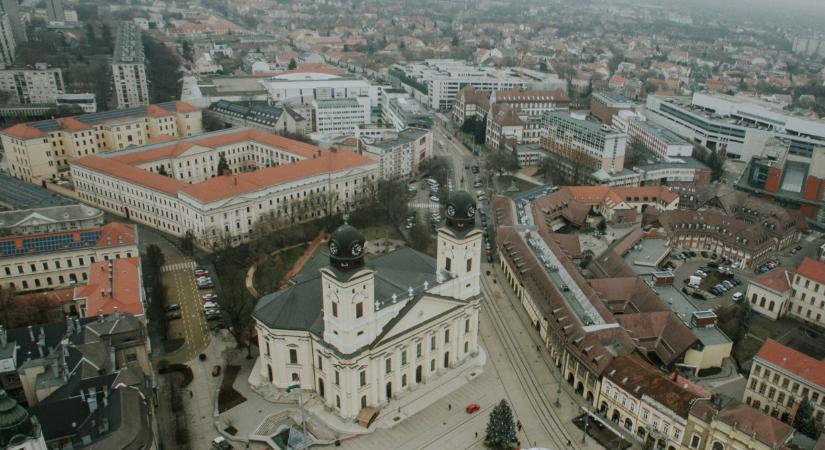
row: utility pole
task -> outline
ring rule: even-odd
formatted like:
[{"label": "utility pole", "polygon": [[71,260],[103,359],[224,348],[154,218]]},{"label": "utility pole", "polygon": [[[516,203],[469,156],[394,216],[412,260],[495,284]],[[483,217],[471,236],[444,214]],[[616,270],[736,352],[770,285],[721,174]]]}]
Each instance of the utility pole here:
[{"label": "utility pole", "polygon": [[586,434],[588,425],[589,413],[589,412],[586,407],[583,407],[584,412],[585,411],[583,427],[582,441],[582,444],[584,444],[586,440]]}]

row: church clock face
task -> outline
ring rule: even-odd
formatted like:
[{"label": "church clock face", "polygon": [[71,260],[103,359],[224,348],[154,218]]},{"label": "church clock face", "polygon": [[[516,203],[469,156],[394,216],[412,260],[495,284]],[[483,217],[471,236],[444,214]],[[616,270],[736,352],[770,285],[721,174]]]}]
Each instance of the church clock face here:
[{"label": "church clock face", "polygon": [[471,218],[475,216],[476,212],[476,210],[475,206],[471,205],[467,208],[466,214],[467,212],[467,216]]},{"label": "church clock face", "polygon": [[352,244],[351,248],[351,252],[352,256],[360,256],[363,251],[363,247],[361,243],[357,242],[356,242]]},{"label": "church clock face", "polygon": [[450,217],[454,217],[456,212],[455,208],[453,205],[449,205],[446,210],[447,215]]},{"label": "church clock face", "polygon": [[338,251],[338,246],[336,242],[335,241],[331,241],[329,245],[329,250],[332,255],[337,255]]}]

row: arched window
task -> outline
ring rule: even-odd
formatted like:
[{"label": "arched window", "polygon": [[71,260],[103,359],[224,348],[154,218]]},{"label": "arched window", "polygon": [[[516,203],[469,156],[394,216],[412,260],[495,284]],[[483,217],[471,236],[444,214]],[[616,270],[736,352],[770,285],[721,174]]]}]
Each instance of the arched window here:
[{"label": "arched window", "polygon": [[763,295],[760,300],[760,307],[764,307],[766,302],[766,299]]},{"label": "arched window", "polygon": [[629,418],[628,417],[625,421],[624,426],[626,430],[631,431],[633,430],[633,423],[631,419]]},{"label": "arched window", "polygon": [[723,444],[717,441],[715,441],[712,445],[712,450],[725,450],[725,448]]},{"label": "arched window", "polygon": [[774,310],[775,302],[770,300],[768,310],[772,312]]}]

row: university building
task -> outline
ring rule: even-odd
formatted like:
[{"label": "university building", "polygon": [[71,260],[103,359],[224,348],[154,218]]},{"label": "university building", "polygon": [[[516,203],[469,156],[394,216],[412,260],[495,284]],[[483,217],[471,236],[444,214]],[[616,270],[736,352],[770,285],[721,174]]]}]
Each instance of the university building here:
[{"label": "university building", "polygon": [[[243,128],[224,130],[195,136],[83,157],[70,163],[76,194],[80,200],[96,207],[177,236],[191,232],[198,244],[205,246],[232,244],[248,239],[259,221],[276,228],[343,211],[373,194],[378,177],[378,164],[366,156],[346,150],[328,150],[256,129]],[[218,174],[220,160],[225,160],[229,173]]]},{"label": "university building", "polygon": [[169,102],[153,105],[17,124],[0,131],[0,140],[6,153],[9,173],[14,177],[36,184],[56,177],[69,169],[69,163],[74,159],[107,151],[148,144],[153,141],[194,135],[202,132],[202,116],[200,110],[184,102]]},{"label": "university building", "polygon": [[476,206],[473,197],[465,192],[453,192],[446,204],[446,225],[438,230],[438,255],[434,258],[406,247],[368,260],[364,257],[364,237],[352,226],[345,224],[332,233],[328,246],[329,262],[310,261],[303,273],[299,273],[295,284],[260,299],[253,314],[261,352],[254,370],[258,371],[258,383],[284,389],[294,383],[312,394],[334,413],[345,419],[357,419],[366,427],[370,417],[394,399],[408,395],[415,389],[418,395],[428,390],[430,382],[469,367],[480,351],[478,336],[482,233],[475,225]]}]

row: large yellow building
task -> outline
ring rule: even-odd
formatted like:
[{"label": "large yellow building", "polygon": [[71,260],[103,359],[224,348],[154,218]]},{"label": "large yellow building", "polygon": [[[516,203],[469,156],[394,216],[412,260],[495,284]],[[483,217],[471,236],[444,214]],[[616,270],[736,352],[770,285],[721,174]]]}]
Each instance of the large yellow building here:
[{"label": "large yellow building", "polygon": [[0,131],[0,138],[8,160],[8,170],[12,176],[35,184],[57,177],[60,172],[68,171],[70,161],[80,157],[133,146],[145,145],[162,136],[185,137],[203,132],[201,110],[187,103],[176,101],[121,110],[95,113],[63,118],[18,124]]}]

